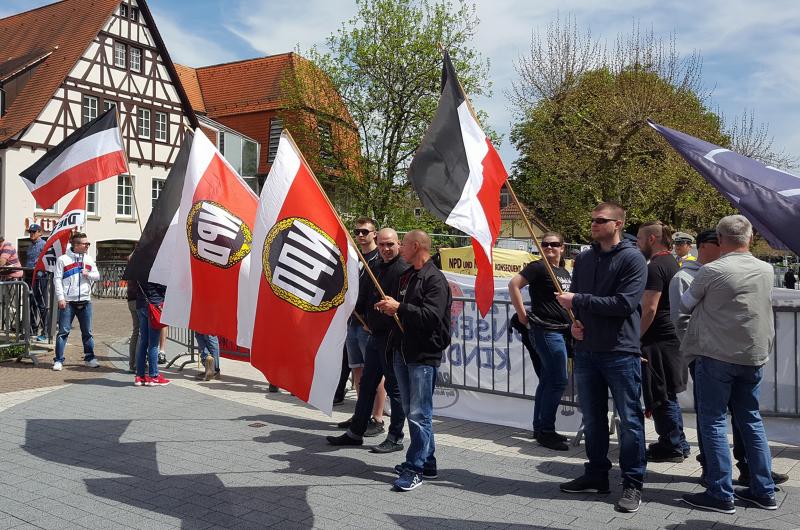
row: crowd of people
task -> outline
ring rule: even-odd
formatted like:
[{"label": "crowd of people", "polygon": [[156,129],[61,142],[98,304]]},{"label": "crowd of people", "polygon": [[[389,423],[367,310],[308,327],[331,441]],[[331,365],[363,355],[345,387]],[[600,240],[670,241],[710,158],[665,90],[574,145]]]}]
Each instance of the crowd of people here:
[{"label": "crowd of people", "polygon": [[[592,211],[591,222],[592,245],[576,257],[571,273],[565,266],[563,235],[549,231],[541,237],[542,259],[529,264],[508,283],[516,321],[535,351],[538,380],[533,411],[533,436],[541,446],[557,451],[568,451],[568,437],[556,431],[556,414],[568,382],[568,358],[573,357],[574,376],[583,423],[587,461],[582,475],[559,486],[564,493],[609,493],[609,397],[619,419],[621,494],[615,506],[620,512],[638,511],[648,462],[682,462],[691,455],[678,398],[692,379],[703,492],[682,496],[683,501],[693,506],[724,513],[735,513],[734,498],[764,509],[776,510],[776,486],[789,478],[772,470],[770,452],[759,408],[759,388],[774,338],[771,294],[774,275],[772,267],[751,255],[752,226],[742,215],[731,215],[694,237],[656,221],[641,224],[635,239],[624,237],[626,210],[616,203],[602,202]],[[358,300],[348,325],[341,380],[333,404],[344,401],[344,385],[350,373],[357,396],[354,414],[339,426],[347,431],[326,439],[332,446],[361,446],[366,438],[387,432],[386,439],[370,449],[378,454],[406,450],[404,461],[396,466],[395,489],[409,491],[438,476],[432,420],[434,387],[444,351],[450,343],[452,295],[447,281],[431,258],[431,237],[422,230],[411,230],[401,239],[393,228],[378,229],[377,221],[363,216],[356,221],[353,233],[364,257]],[[66,253],[57,259],[53,278],[58,320],[53,370],[62,370],[65,347],[74,319],[78,318],[86,366],[97,367],[92,332],[91,284],[100,277],[85,233],[75,232]],[[128,286],[128,302],[133,321],[129,366],[137,386],[162,386],[170,383],[159,371],[165,335],[157,313],[165,294],[163,286],[151,283]],[[204,370],[196,376],[206,382],[220,377],[218,337],[194,333]],[[33,303],[37,325],[46,330],[46,274],[38,279],[40,302]],[[727,415],[731,416],[739,488],[733,489],[733,468],[727,437]],[[20,264],[15,248],[0,240],[0,266]],[[653,419],[658,439],[646,447],[644,416]],[[41,248],[41,228],[31,224],[32,258]],[[390,405],[388,433],[383,418],[387,397]],[[526,307],[521,290],[529,288],[530,306]],[[404,429],[407,420],[409,432],[407,448]],[[688,251],[696,244],[697,257]]]}]

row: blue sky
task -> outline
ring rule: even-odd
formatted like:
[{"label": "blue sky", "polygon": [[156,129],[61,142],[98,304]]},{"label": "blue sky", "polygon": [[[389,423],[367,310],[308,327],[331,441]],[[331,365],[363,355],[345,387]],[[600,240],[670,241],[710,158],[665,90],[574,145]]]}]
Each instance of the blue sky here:
[{"label": "blue sky", "polygon": [[[517,155],[507,138],[514,116],[506,94],[515,78],[515,61],[529,49],[532,29],[543,31],[556,16],[573,15],[581,29],[590,28],[594,35],[612,44],[617,34],[629,30],[635,21],[665,38],[674,31],[680,53],[698,51],[703,57],[703,85],[712,91],[710,106],[721,110],[730,118],[746,109],[755,113],[757,120],[768,124],[777,148],[800,157],[800,2],[789,0],[671,0],[667,2],[660,0],[476,0],[477,10],[481,22],[474,44],[491,62],[493,97],[476,99],[475,104],[488,112],[490,125],[506,137],[499,150],[508,168]],[[192,67],[288,51],[323,43],[325,38],[356,12],[353,0],[152,0],[148,3],[174,60]],[[2,0],[0,17],[50,3],[46,0]]]}]

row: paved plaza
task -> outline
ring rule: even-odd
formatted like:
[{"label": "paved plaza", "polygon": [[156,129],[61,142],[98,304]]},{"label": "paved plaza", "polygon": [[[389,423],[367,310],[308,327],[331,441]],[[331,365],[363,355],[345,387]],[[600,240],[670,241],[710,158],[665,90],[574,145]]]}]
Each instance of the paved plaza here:
[{"label": "paved plaza", "polygon": [[[632,528],[800,528],[800,436],[795,420],[768,419],[775,469],[792,477],[778,497],[779,511],[771,512],[738,505],[735,516],[694,510],[676,500],[684,493],[698,490],[699,467],[693,457],[680,464],[650,464],[642,507],[637,514],[619,514],[612,509],[620,490],[618,471],[613,470],[611,495],[568,495],[558,492],[558,484],[582,473],[583,446],[561,454],[541,448],[522,430],[443,418],[435,420],[440,477],[407,494],[391,491],[392,467],[402,461],[402,453],[376,455],[363,448],[336,449],[327,445],[323,436],[339,432],[334,425],[352,413],[354,394],[328,418],[285,393],[268,393],[266,381],[246,364],[223,360],[223,380],[199,384],[194,379],[195,367],[165,371],[175,384],[154,388],[134,387],[127,369],[125,336],[131,321],[124,301],[96,301],[98,351],[104,366],[94,371],[82,368],[79,353],[71,346],[63,373],[51,372],[49,355],[41,357],[41,365],[0,363],[0,529],[15,528],[278,528]],[[648,440],[654,440],[652,422],[648,422]]]}]

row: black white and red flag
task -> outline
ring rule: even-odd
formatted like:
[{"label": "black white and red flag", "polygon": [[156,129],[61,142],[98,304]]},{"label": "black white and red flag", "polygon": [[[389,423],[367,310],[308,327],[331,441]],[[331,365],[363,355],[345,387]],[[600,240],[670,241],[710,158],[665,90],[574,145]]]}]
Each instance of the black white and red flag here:
[{"label": "black white and red flag", "polygon": [[471,236],[478,271],[475,286],[477,307],[482,315],[486,315],[491,308],[494,292],[492,251],[501,227],[500,210],[500,191],[508,176],[499,156],[474,115],[467,97],[460,84],[448,53],[444,52],[444,61],[442,91],[435,116],[424,137],[408,170],[408,177],[425,208],[447,224],[464,232]]},{"label": "black white and red flag", "polygon": [[86,188],[81,188],[73,197],[54,227],[41,252],[34,267],[33,282],[35,282],[40,271],[54,272],[56,260],[66,252],[72,231],[86,224]]},{"label": "black white and red flag", "polygon": [[250,336],[239,344],[250,348],[252,365],[261,371],[269,381],[329,415],[340,374],[342,351],[349,319],[358,295],[359,257],[339,219],[288,133],[283,131],[274,161],[263,188],[255,224],[249,286],[245,291],[244,313],[249,314]]},{"label": "black white and red flag", "polygon": [[199,128],[195,132],[189,153],[178,211],[174,215],[151,266],[149,281],[167,286],[161,319],[162,323],[193,330],[204,334],[215,335],[238,341],[239,326],[243,324],[248,325],[238,314],[243,290],[250,288],[247,281],[252,239],[252,229],[259,199]]},{"label": "black white and red flag", "polygon": [[20,173],[24,182],[40,206],[44,208],[49,208],[69,192],[128,171],[124,149],[115,111],[113,107],[97,118],[79,128],[58,145],[49,151],[30,167]]}]

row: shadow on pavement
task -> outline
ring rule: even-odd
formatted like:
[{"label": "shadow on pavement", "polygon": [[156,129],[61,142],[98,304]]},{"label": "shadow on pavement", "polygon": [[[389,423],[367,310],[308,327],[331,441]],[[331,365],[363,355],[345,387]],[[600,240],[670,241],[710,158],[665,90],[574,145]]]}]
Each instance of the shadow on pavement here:
[{"label": "shadow on pavement", "polygon": [[439,517],[405,516],[397,514],[388,514],[401,528],[414,529],[445,528],[457,528],[465,530],[473,528],[478,529],[489,529],[524,530],[553,529],[559,530],[559,527],[553,526],[544,526],[521,524],[514,524],[486,521],[465,520],[461,519]]}]

